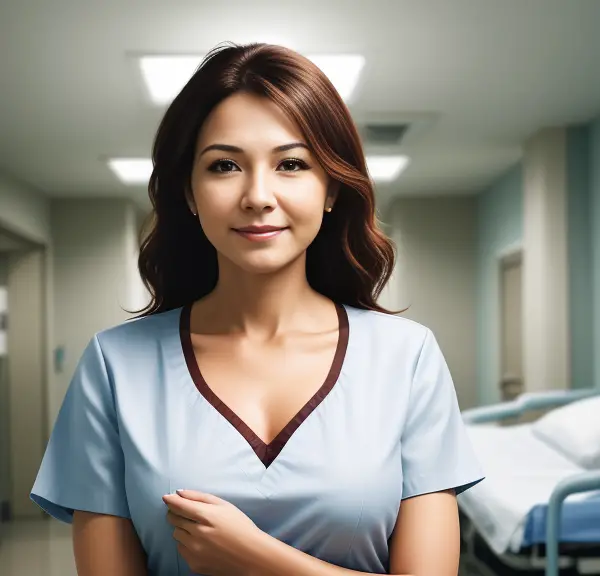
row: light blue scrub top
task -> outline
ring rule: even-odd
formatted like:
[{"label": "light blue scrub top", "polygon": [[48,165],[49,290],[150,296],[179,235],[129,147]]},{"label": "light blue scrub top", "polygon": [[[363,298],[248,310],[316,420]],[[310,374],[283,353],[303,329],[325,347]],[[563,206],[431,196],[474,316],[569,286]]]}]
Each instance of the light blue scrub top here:
[{"label": "light blue scrub top", "polygon": [[193,574],[177,551],[162,496],[181,488],[212,493],[235,504],[265,532],[313,556],[342,567],[370,573],[389,573],[389,541],[403,498],[454,488],[460,493],[481,480],[484,476],[465,432],[452,379],[432,331],[417,323],[401,317],[339,305],[340,334],[336,356],[325,384],[268,447],[210,391],[196,363],[189,333],[190,306],[131,321],[95,334],[84,351],[62,405],[30,497],[58,521],[71,522],[74,509],[131,518],[146,553],[150,576],[187,576]]}]

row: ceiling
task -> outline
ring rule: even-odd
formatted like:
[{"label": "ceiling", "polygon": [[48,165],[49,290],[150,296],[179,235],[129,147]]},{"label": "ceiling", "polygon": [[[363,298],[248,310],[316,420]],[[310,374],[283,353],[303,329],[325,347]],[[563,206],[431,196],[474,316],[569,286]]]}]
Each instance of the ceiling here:
[{"label": "ceiling", "polygon": [[396,195],[471,194],[483,189],[520,158],[523,140],[542,127],[584,122],[600,113],[600,0],[401,0],[203,1],[105,0],[98,2],[75,0],[4,0],[0,12],[0,170],[51,196],[128,196],[143,204],[147,200],[146,190],[120,185],[101,159],[108,156],[149,156],[153,136],[163,111],[148,104],[133,57],[145,53],[203,53],[224,40],[277,42],[306,53],[345,52],[365,54],[367,64],[351,110],[357,122],[406,122],[411,125],[399,149],[411,158],[410,165],[395,183],[376,187],[382,200]]}]

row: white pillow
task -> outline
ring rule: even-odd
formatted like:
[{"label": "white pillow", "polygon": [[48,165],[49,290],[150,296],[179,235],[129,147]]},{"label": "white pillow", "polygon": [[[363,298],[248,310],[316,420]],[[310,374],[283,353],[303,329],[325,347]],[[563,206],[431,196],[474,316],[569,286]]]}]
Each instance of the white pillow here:
[{"label": "white pillow", "polygon": [[574,402],[553,410],[549,412],[532,424],[532,431],[534,435],[554,448],[580,467],[588,469],[600,469],[600,395]]}]

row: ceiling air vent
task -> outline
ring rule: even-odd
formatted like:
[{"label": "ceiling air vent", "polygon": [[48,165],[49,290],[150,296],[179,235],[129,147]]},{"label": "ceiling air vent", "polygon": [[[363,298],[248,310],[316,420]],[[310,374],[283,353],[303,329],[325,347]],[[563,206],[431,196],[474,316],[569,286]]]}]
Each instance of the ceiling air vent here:
[{"label": "ceiling air vent", "polygon": [[399,145],[402,139],[409,128],[409,124],[365,124],[361,131],[364,139],[366,143],[374,145],[391,146],[395,146]]}]

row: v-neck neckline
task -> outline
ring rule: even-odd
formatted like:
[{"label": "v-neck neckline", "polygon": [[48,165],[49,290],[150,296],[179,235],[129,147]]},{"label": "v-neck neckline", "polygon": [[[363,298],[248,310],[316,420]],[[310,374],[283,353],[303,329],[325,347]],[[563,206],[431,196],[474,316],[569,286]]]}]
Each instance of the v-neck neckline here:
[{"label": "v-neck neckline", "polygon": [[328,374],[323,383],[315,393],[269,444],[265,442],[230,408],[217,396],[204,379],[197,361],[193,347],[190,328],[192,307],[191,303],[181,308],[179,327],[179,333],[183,352],[189,373],[198,391],[240,434],[248,443],[266,468],[272,464],[294,433],[313,411],[319,406],[332,390],[339,378],[346,354],[349,338],[349,322],[347,310],[342,304],[335,303],[339,323],[337,347]]}]

